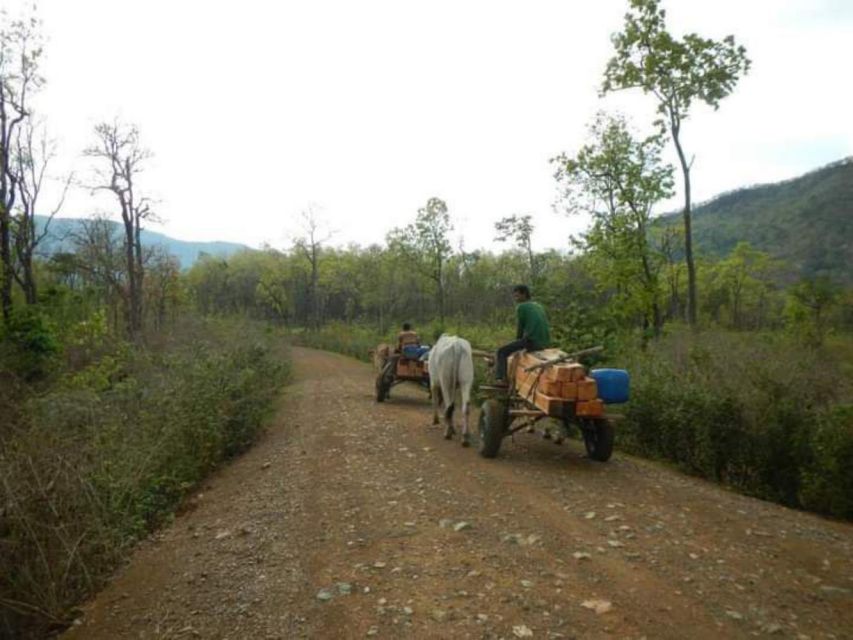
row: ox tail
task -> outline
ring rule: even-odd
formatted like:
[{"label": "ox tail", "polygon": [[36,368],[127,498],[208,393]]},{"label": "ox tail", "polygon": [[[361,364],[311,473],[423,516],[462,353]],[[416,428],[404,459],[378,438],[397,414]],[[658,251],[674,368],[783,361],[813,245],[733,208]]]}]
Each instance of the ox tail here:
[{"label": "ox tail", "polygon": [[449,371],[446,379],[447,387],[443,389],[445,404],[445,419],[451,422],[455,408],[456,390],[458,379],[458,365],[457,367],[459,346],[457,342],[453,343],[450,348],[452,355],[451,361],[453,364]]}]

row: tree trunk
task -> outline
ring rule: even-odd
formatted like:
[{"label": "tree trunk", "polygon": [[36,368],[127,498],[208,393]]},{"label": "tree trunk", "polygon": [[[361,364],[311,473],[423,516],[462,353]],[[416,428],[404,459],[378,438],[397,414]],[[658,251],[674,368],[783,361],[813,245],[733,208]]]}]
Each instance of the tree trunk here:
[{"label": "tree trunk", "polygon": [[139,327],[137,323],[138,315],[137,305],[138,301],[138,287],[136,270],[134,234],[133,223],[129,218],[125,216],[124,227],[125,225],[125,256],[128,279],[128,295],[127,324],[129,337],[134,340],[137,336]]},{"label": "tree trunk", "polygon": [[685,234],[685,260],[687,268],[688,280],[687,321],[690,326],[695,327],[697,323],[697,304],[696,275],[692,243],[691,195],[690,166],[687,162],[679,140],[680,124],[673,116],[672,120],[671,133],[677,152],[683,175],[684,185],[684,203],[683,218]]},{"label": "tree trunk", "polygon": [[135,258],[136,294],[135,309],[135,324],[137,332],[141,330],[143,323],[143,281],[144,277],[143,260],[141,240],[141,234],[140,219],[138,214],[134,214],[134,227],[133,232],[134,234],[133,243]]},{"label": "tree trunk", "polygon": [[[13,271],[11,247],[11,238],[10,219],[7,211],[2,211],[0,214],[0,262],[2,262],[2,273],[0,273],[0,305],[2,305],[2,314],[4,321],[8,321],[12,310],[12,287],[14,275]],[[3,203],[0,203],[0,207],[4,207]]]},{"label": "tree trunk", "polygon": [[32,253],[26,253],[22,266],[23,276],[23,287],[27,306],[28,305],[34,305],[37,301],[37,286],[33,270],[32,257]]}]

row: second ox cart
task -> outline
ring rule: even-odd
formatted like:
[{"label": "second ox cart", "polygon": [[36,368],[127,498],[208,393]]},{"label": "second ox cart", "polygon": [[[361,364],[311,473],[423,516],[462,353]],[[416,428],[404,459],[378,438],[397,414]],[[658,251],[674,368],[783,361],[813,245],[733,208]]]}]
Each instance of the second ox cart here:
[{"label": "second ox cart", "polygon": [[480,386],[480,390],[491,396],[482,404],[479,422],[480,454],[486,458],[496,457],[504,438],[547,418],[555,419],[566,436],[576,429],[580,431],[588,454],[591,459],[604,462],[611,458],[614,441],[614,430],[612,421],[605,411],[606,404],[627,402],[629,394],[629,379],[627,371],[616,369],[601,369],[589,371],[577,361],[580,357],[600,351],[600,346],[570,354],[554,349],[532,352],[520,352],[513,355],[509,362],[508,387]]}]

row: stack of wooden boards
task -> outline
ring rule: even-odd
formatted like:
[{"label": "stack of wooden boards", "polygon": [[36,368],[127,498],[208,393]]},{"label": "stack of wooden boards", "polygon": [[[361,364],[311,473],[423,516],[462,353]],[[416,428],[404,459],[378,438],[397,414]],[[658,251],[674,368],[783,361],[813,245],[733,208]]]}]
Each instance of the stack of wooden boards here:
[{"label": "stack of wooden boards", "polygon": [[587,375],[586,369],[580,363],[566,362],[528,371],[526,369],[566,355],[556,348],[533,352],[520,352],[513,355],[509,362],[509,374],[515,381],[515,386],[519,395],[547,414],[555,417],[575,415],[583,417],[598,417],[604,415],[604,405],[598,397],[597,382]]},{"label": "stack of wooden boards", "polygon": [[396,376],[403,378],[422,378],[426,371],[426,361],[411,359],[402,357],[397,361],[396,370]]}]

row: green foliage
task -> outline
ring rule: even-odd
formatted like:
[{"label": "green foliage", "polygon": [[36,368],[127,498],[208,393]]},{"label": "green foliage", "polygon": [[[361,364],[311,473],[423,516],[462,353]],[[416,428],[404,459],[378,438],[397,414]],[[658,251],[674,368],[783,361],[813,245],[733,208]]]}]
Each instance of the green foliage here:
[{"label": "green foliage", "polygon": [[535,254],[532,244],[532,239],[534,228],[531,215],[514,215],[503,218],[495,223],[496,241],[503,242],[511,241],[527,256],[528,264],[528,270],[526,282],[535,289],[540,283],[540,273],[541,269],[539,257]]},{"label": "green foliage", "polygon": [[654,136],[641,140],[635,139],[624,119],[600,114],[590,129],[592,143],[585,145],[573,158],[563,154],[551,160],[558,166],[555,177],[561,189],[563,201],[569,213],[587,212],[592,218],[592,227],[574,244],[581,249],[600,289],[614,292],[609,302],[612,313],[625,319],[639,316],[656,334],[663,325],[661,274],[664,264],[664,253],[653,245],[649,231],[652,207],[672,193],[672,167],[661,163],[662,137]]},{"label": "green foliage", "polygon": [[12,372],[30,381],[42,378],[48,374],[60,349],[55,328],[41,309],[32,306],[14,308],[7,322],[0,327],[0,362],[5,361]]},{"label": "green foliage", "polygon": [[10,413],[15,422],[0,431],[0,504],[5,505],[0,518],[0,602],[17,602],[19,606],[0,609],[0,635],[22,633],[25,628],[37,636],[52,624],[65,622],[67,608],[100,587],[133,543],[170,515],[187,491],[221,461],[242,451],[255,440],[288,371],[288,356],[272,332],[247,322],[186,320],[163,336],[154,350],[117,348],[47,393],[14,398],[19,410]]},{"label": "green foliage", "polygon": [[678,40],[667,31],[665,22],[666,12],[659,7],[659,0],[629,0],[629,12],[625,16],[624,29],[612,37],[615,53],[605,69],[602,93],[638,87],[655,97],[660,118],[656,122],[661,134],[668,133],[674,144],[682,171],[684,191],[684,254],[687,270],[687,320],[692,326],[697,324],[698,308],[697,279],[692,245],[690,173],[693,161],[688,159],[682,144],[682,126],[696,100],[717,109],[721,100],[730,94],[741,77],[749,71],[750,63],[743,46],[736,45],[732,35],[718,42],[691,33]]},{"label": "green foliage", "polygon": [[290,335],[294,344],[343,354],[367,362],[371,360],[370,352],[380,343],[394,343],[394,336],[390,334],[380,334],[371,328],[354,325],[348,325],[341,323],[331,323],[316,331],[297,331]]},{"label": "green foliage", "polygon": [[744,492],[792,506],[816,509],[839,517],[853,518],[849,490],[853,477],[853,465],[847,464],[853,451],[850,412],[834,404],[850,393],[830,354],[819,353],[773,335],[678,332],[620,361],[632,373],[632,397],[618,435],[621,447],[644,455],[671,460],[687,471],[733,486]]},{"label": "green foliage", "polygon": [[812,460],[802,474],[801,504],[807,509],[848,518],[853,517],[853,450],[853,404],[837,407],[821,416],[813,428],[810,440]]},{"label": "green foliage", "polygon": [[763,329],[771,324],[772,319],[779,316],[779,309],[776,303],[776,283],[780,265],[766,253],[756,250],[748,242],[739,242],[727,258],[717,262],[704,264],[700,271],[702,278],[703,310],[718,323],[737,329]]},{"label": "green foliage", "polygon": [[603,87],[604,92],[636,87],[654,95],[658,102],[658,110],[667,120],[666,127],[670,125],[670,119],[681,120],[686,118],[693,103],[698,100],[716,109],[721,101],[732,92],[740,77],[748,72],[751,63],[743,46],[736,45],[733,36],[727,36],[719,42],[690,33],[679,40],[667,31],[665,20],[667,12],[659,7],[659,0],[629,0],[629,11],[625,17],[624,29],[612,37],[615,53],[607,65]]},{"label": "green foliage", "polygon": [[412,268],[418,270],[431,280],[435,288],[438,317],[443,321],[445,312],[446,269],[448,261],[452,254],[449,235],[453,227],[446,203],[437,197],[431,197],[425,206],[419,209],[415,221],[403,229],[394,229],[388,235],[387,240],[390,250],[396,253]]},{"label": "green foliage", "polygon": [[827,277],[820,277],[815,279],[802,281],[789,289],[785,307],[786,327],[806,343],[813,346],[822,346],[828,327],[829,314],[840,295],[840,290]]}]

